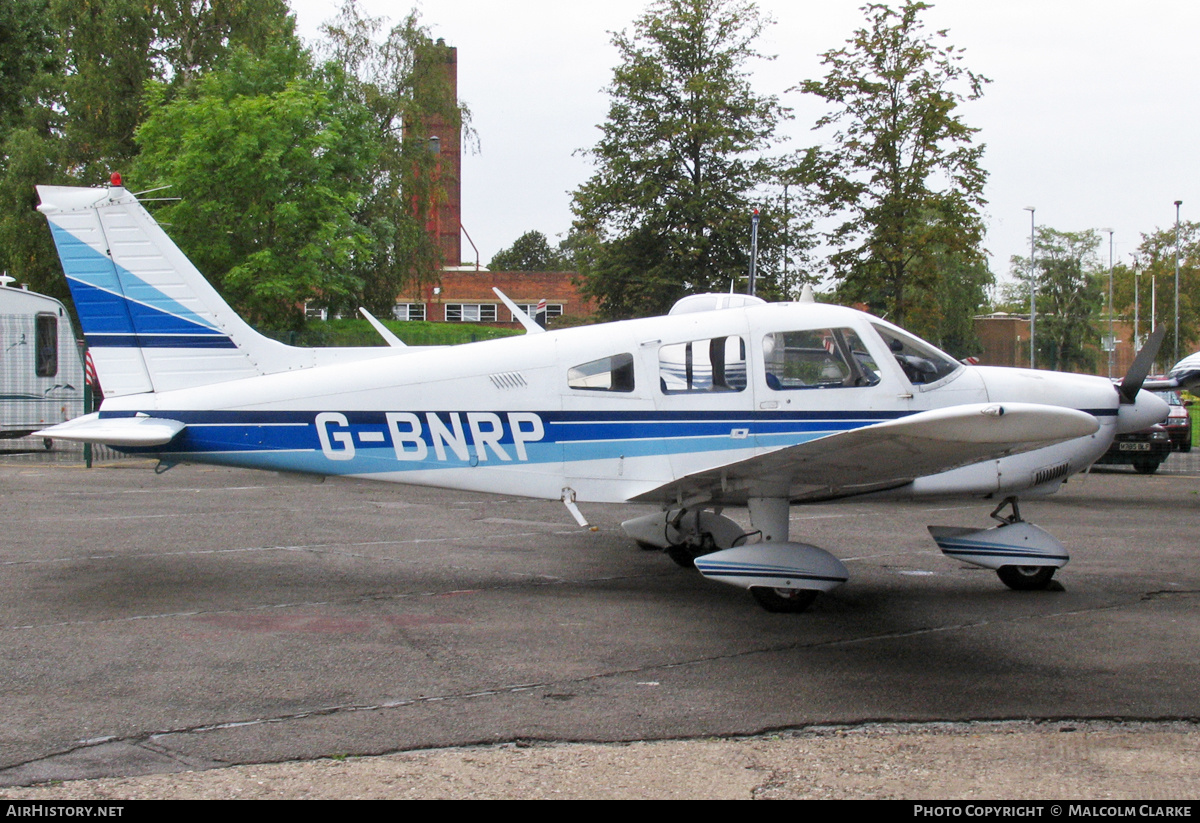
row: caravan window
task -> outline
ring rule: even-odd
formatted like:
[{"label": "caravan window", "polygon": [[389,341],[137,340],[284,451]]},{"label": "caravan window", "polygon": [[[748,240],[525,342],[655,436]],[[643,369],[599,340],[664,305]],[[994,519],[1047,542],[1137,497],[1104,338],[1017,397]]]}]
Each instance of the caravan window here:
[{"label": "caravan window", "polygon": [[37,314],[35,323],[36,353],[35,373],[39,377],[52,377],[58,374],[58,330],[57,317],[49,314]]}]

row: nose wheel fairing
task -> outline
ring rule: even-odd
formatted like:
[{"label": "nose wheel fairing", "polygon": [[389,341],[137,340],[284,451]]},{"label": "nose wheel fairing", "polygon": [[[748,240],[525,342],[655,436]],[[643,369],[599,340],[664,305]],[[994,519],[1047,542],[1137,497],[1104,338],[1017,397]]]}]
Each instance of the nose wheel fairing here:
[{"label": "nose wheel fairing", "polygon": [[[1069,553],[1057,539],[1040,527],[1021,519],[1016,497],[1005,499],[991,514],[1001,525],[986,529],[938,526],[928,526],[930,534],[945,555],[968,563],[995,570],[1003,584],[1014,590],[1031,590],[1046,589],[1056,570],[1069,563]],[[1007,517],[999,513],[1007,506],[1011,506],[1012,514]]]}]

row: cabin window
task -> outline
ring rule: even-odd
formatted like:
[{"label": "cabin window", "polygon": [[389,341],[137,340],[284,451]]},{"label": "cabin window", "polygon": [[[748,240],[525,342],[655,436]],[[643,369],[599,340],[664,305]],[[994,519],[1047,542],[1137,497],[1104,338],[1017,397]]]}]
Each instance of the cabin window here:
[{"label": "cabin window", "polygon": [[445,307],[445,321],[450,322],[497,322],[497,304],[469,304],[447,303]]},{"label": "cabin window", "polygon": [[58,325],[56,316],[48,314],[37,314],[35,322],[36,354],[35,374],[40,377],[52,377],[58,374]]},{"label": "cabin window", "polygon": [[917,385],[934,383],[946,377],[961,368],[962,364],[924,341],[895,329],[879,325],[874,326],[911,383]]},{"label": "cabin window", "polygon": [[662,346],[659,350],[660,372],[660,386],[664,394],[696,392],[740,392],[746,388],[746,347],[743,338],[736,336],[727,336]]},{"label": "cabin window", "polygon": [[851,329],[817,329],[769,334],[764,337],[763,344],[765,380],[769,388],[779,391],[807,389],[872,386],[879,381],[878,367],[858,336]]},{"label": "cabin window", "polygon": [[396,303],[393,307],[393,316],[396,320],[405,321],[424,321],[426,317],[425,305],[422,303]]},{"label": "cabin window", "polygon": [[631,392],[635,390],[633,354],[622,353],[581,364],[570,369],[568,373],[568,384],[571,389],[592,391]]}]

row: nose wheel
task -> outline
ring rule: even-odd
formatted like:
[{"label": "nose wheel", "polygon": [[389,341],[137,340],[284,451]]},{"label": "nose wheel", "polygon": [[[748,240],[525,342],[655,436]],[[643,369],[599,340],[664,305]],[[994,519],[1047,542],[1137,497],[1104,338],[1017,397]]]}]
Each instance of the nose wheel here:
[{"label": "nose wheel", "polygon": [[754,587],[749,590],[756,600],[766,611],[776,613],[799,613],[805,611],[816,598],[819,592],[815,590],[758,587]]},{"label": "nose wheel", "polygon": [[1057,569],[1052,566],[1022,566],[1011,565],[1000,567],[997,571],[997,575],[1002,582],[1011,589],[1019,591],[1028,591],[1045,590],[1049,585]]}]

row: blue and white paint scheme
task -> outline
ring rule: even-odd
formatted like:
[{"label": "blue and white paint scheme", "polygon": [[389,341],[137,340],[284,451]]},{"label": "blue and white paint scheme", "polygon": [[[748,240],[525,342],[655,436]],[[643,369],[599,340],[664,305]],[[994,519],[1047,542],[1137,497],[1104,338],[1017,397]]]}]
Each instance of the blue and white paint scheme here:
[{"label": "blue and white paint scheme", "polygon": [[[662,510],[623,524],[638,542],[661,547],[709,575],[751,589],[767,608],[794,611],[847,576],[841,563],[821,549],[788,541],[789,505],[866,494],[1005,496],[1048,493],[1103,454],[1117,432],[1137,430],[1166,417],[1166,404],[1139,388],[1145,373],[1117,387],[1101,377],[967,366],[890,323],[847,308],[806,302],[774,304],[743,295],[698,295],[681,300],[669,315],[441,348],[297,349],[263,338],[239,319],[127,190],[117,185],[98,189],[38,187],[107,397],[99,412],[47,430],[45,435],[103,443],[156,455],[166,462],[188,461],[369,479],[562,500],[582,522],[578,506],[593,502],[654,503]],[[728,506],[748,506],[751,533],[719,513]]]}]

